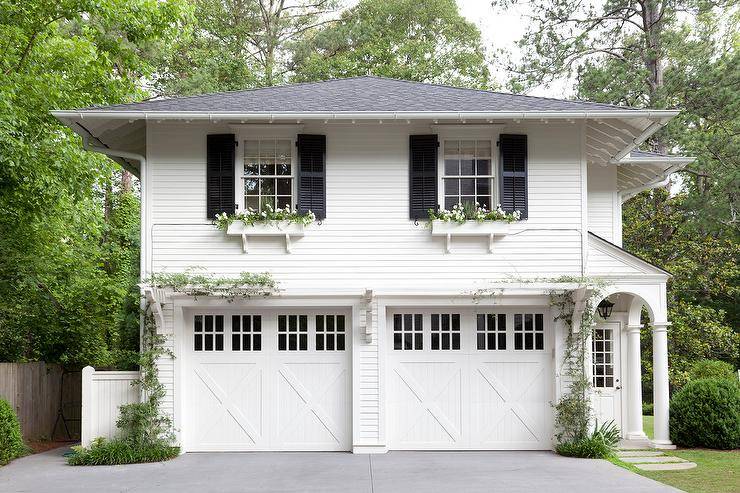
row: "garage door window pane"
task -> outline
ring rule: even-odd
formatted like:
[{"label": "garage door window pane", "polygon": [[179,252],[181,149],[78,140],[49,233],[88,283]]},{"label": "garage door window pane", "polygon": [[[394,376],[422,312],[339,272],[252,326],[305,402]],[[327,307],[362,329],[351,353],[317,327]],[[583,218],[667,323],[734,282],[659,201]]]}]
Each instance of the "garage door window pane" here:
[{"label": "garage door window pane", "polygon": [[222,351],[224,343],[224,320],[223,315],[195,315],[194,320],[193,345],[194,351]]},{"label": "garage door window pane", "polygon": [[345,348],[345,315],[316,315],[316,331],[315,338],[317,351],[343,351]]},{"label": "garage door window pane", "polygon": [[261,315],[232,315],[232,351],[261,351]]},{"label": "garage door window pane", "polygon": [[460,350],[460,314],[431,314],[431,350]]},{"label": "garage door window pane", "polygon": [[514,314],[514,342],[516,350],[544,350],[544,314]]},{"label": "garage door window pane", "polygon": [[278,315],[278,350],[283,351],[307,351],[308,331],[307,315]]},{"label": "garage door window pane", "polygon": [[477,333],[477,350],[506,350],[506,314],[485,313],[477,315],[476,325]]},{"label": "garage door window pane", "polygon": [[420,314],[395,314],[393,318],[394,328],[394,350],[423,350],[423,316]]}]

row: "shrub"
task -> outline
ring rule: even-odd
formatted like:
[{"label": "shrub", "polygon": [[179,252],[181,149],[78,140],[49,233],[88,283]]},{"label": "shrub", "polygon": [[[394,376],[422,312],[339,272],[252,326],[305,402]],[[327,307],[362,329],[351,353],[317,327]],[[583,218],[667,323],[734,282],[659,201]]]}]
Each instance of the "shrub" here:
[{"label": "shrub", "polygon": [[179,455],[179,447],[171,446],[161,442],[143,445],[137,445],[128,440],[122,439],[107,440],[99,437],[88,448],[82,447],[73,447],[73,454],[68,457],[68,465],[113,465],[152,462],[157,462],[172,459]]},{"label": "shrub", "polygon": [[652,403],[643,403],[642,406],[642,414],[648,416],[652,416],[654,412],[654,404]]},{"label": "shrub", "polygon": [[740,385],[735,381],[719,379],[702,379],[691,381],[675,394],[670,403],[670,436],[672,441],[678,445],[689,447],[703,447],[721,449],[731,449],[740,448]]},{"label": "shrub", "polygon": [[595,428],[591,435],[581,439],[562,443],[557,445],[556,452],[561,455],[570,457],[587,458],[595,458],[604,459],[613,456],[619,441],[619,430],[612,420],[599,426],[597,422]]},{"label": "shrub", "polygon": [[19,422],[13,409],[7,401],[0,399],[0,465],[6,464],[12,460],[28,453],[28,449],[25,445],[23,441]]},{"label": "shrub", "polygon": [[737,380],[733,366],[729,363],[723,361],[705,359],[694,362],[688,372],[688,380],[695,380],[711,378],[716,378],[733,380]]}]

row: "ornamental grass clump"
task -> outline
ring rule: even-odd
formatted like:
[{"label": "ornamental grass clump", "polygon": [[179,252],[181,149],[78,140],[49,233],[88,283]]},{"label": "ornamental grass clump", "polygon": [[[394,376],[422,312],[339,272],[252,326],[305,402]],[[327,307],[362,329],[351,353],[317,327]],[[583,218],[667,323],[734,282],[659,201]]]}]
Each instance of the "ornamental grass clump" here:
[{"label": "ornamental grass clump", "polygon": [[24,444],[18,419],[13,409],[7,401],[0,399],[0,465],[4,465],[16,458],[26,455],[29,451],[28,447]]},{"label": "ornamental grass clump", "polygon": [[469,220],[481,222],[488,221],[504,221],[510,223],[521,219],[521,213],[517,210],[510,213],[503,210],[500,203],[495,210],[488,210],[477,202],[473,204],[467,202],[465,203],[459,203],[453,206],[452,210],[441,209],[439,210],[429,209],[428,214],[431,221],[437,220],[447,222],[455,222],[461,224]]}]

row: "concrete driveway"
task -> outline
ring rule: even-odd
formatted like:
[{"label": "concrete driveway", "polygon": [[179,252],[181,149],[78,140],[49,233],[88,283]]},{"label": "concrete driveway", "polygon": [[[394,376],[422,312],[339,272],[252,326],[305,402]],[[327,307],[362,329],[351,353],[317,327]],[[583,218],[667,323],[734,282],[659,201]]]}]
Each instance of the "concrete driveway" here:
[{"label": "concrete driveway", "polygon": [[187,454],[166,463],[117,466],[75,467],[67,466],[62,456],[64,448],[20,459],[0,469],[0,492],[71,492],[199,492],[358,492],[382,493],[393,492],[495,492],[499,491],[586,492],[673,492],[677,490],[640,476],[601,460],[568,459],[549,452],[392,452],[382,455],[354,455],[346,453],[227,453]]}]

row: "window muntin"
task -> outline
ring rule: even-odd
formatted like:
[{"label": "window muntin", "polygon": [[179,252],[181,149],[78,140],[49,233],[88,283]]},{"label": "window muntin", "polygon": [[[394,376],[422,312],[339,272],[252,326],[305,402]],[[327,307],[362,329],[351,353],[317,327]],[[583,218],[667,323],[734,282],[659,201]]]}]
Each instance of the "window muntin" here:
[{"label": "window muntin", "polygon": [[596,328],[593,333],[592,342],[592,354],[593,384],[595,388],[610,388],[614,387],[614,361],[613,338],[613,330],[606,328]]},{"label": "window muntin", "polygon": [[315,337],[316,347],[316,351],[345,351],[345,315],[316,315]]},{"label": "window muntin", "polygon": [[261,327],[261,315],[232,315],[232,351],[261,351],[262,334]]},{"label": "window muntin", "polygon": [[449,210],[458,203],[468,203],[473,205],[477,202],[480,206],[490,210],[495,205],[493,201],[494,193],[494,174],[492,158],[492,148],[490,140],[444,140],[444,167],[443,182],[444,208]]},{"label": "window muntin", "polygon": [[194,351],[223,351],[224,343],[224,315],[194,315],[194,336],[193,347]]},{"label": "window muntin", "polygon": [[308,347],[308,315],[278,315],[278,351],[307,351]]},{"label": "window muntin", "polygon": [[423,350],[423,314],[394,314],[393,318],[394,344],[394,350]]},{"label": "window muntin", "polygon": [[477,350],[506,350],[506,314],[485,313],[487,314],[477,314]]},{"label": "window muntin", "polygon": [[514,350],[544,350],[544,318],[543,314],[537,314],[528,313],[524,314],[514,314]]},{"label": "window muntin", "polygon": [[431,350],[460,350],[460,314],[455,313],[451,314],[431,314]]},{"label": "window muntin", "polygon": [[243,175],[244,201],[245,209],[251,209],[257,211],[262,211],[269,205],[272,209],[289,207],[293,209],[293,184],[294,178],[292,160],[292,141],[288,139],[259,139],[259,140],[244,140],[244,158]]}]

